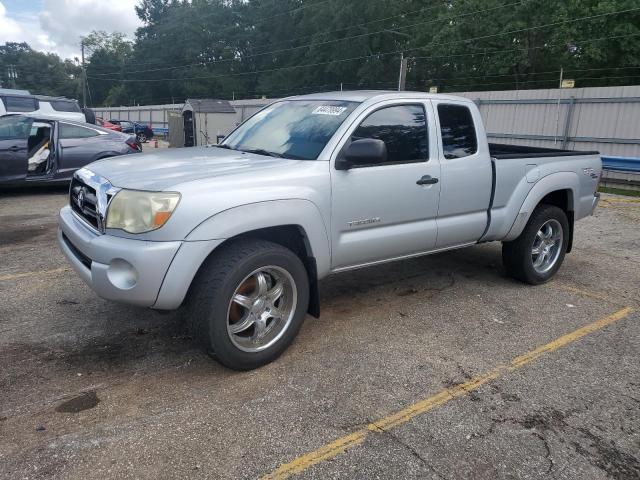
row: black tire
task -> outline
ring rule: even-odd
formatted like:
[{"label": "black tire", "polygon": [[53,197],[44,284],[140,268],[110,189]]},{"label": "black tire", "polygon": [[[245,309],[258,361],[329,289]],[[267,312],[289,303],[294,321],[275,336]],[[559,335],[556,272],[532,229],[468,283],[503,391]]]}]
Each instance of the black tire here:
[{"label": "black tire", "polygon": [[[523,231],[518,238],[509,242],[503,242],[502,251],[503,264],[508,275],[523,282],[534,285],[538,285],[549,281],[555,274],[562,264],[567,248],[570,234],[567,216],[563,210],[553,205],[542,204],[536,207]],[[555,220],[560,224],[562,231],[562,241],[559,255],[549,270],[543,273],[538,272],[534,267],[534,261],[532,255],[532,250],[537,233],[548,220]]]},{"label": "black tire", "polygon": [[148,139],[145,133],[143,132],[138,132],[136,135],[136,137],[139,143],[146,143]]},{"label": "black tire", "polygon": [[[244,239],[222,246],[204,263],[193,282],[186,305],[186,313],[195,338],[213,358],[229,368],[237,370],[248,370],[260,367],[274,360],[283,353],[295,338],[305,318],[309,300],[309,284],[306,270],[298,256],[288,249],[271,242],[262,240]],[[297,302],[290,323],[275,343],[262,350],[255,352],[244,351],[234,344],[227,329],[227,325],[231,298],[245,278],[257,269],[267,266],[275,266],[287,271],[295,283]]]}]

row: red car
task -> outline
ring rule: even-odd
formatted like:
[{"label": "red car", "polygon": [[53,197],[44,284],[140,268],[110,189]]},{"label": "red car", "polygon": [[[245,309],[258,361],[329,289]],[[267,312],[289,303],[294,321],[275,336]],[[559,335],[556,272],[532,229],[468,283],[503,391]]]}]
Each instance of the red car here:
[{"label": "red car", "polygon": [[104,128],[120,132],[122,132],[122,127],[119,125],[114,124],[101,118],[97,117],[96,118],[96,124]]}]

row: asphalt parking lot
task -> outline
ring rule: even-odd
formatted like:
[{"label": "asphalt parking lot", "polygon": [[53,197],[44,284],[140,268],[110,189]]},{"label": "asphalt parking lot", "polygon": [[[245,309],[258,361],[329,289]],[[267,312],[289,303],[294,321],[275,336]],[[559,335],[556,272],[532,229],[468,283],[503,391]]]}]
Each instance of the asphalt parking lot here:
[{"label": "asphalt parking lot", "polygon": [[322,282],[323,313],[320,319],[308,318],[296,342],[277,362],[245,374],[224,369],[194,347],[180,316],[114,304],[97,298],[68,267],[55,242],[57,210],[66,202],[66,191],[58,189],[0,195],[0,478],[287,478],[473,478],[640,479],[640,300],[640,200],[605,194],[596,215],[578,223],[574,248],[554,281],[534,288],[504,277],[498,243],[343,274]]}]

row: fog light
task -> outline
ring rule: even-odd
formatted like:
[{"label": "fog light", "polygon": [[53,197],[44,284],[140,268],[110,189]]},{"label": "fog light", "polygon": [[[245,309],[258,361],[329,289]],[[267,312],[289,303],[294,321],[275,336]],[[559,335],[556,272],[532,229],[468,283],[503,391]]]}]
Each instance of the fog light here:
[{"label": "fog light", "polygon": [[111,261],[107,271],[107,276],[110,282],[119,289],[126,290],[133,288],[136,284],[138,280],[138,272],[130,263],[123,259],[115,259]]}]

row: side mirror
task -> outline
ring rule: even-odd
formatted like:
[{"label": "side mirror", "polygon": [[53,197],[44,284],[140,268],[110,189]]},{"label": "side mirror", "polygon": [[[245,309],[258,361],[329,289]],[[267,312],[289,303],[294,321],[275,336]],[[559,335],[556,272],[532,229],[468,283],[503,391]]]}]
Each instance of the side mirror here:
[{"label": "side mirror", "polygon": [[386,162],[387,158],[387,151],[385,142],[381,140],[377,139],[366,138],[353,141],[343,151],[336,161],[335,168],[339,170],[347,170],[351,168],[368,165],[376,165]]}]

